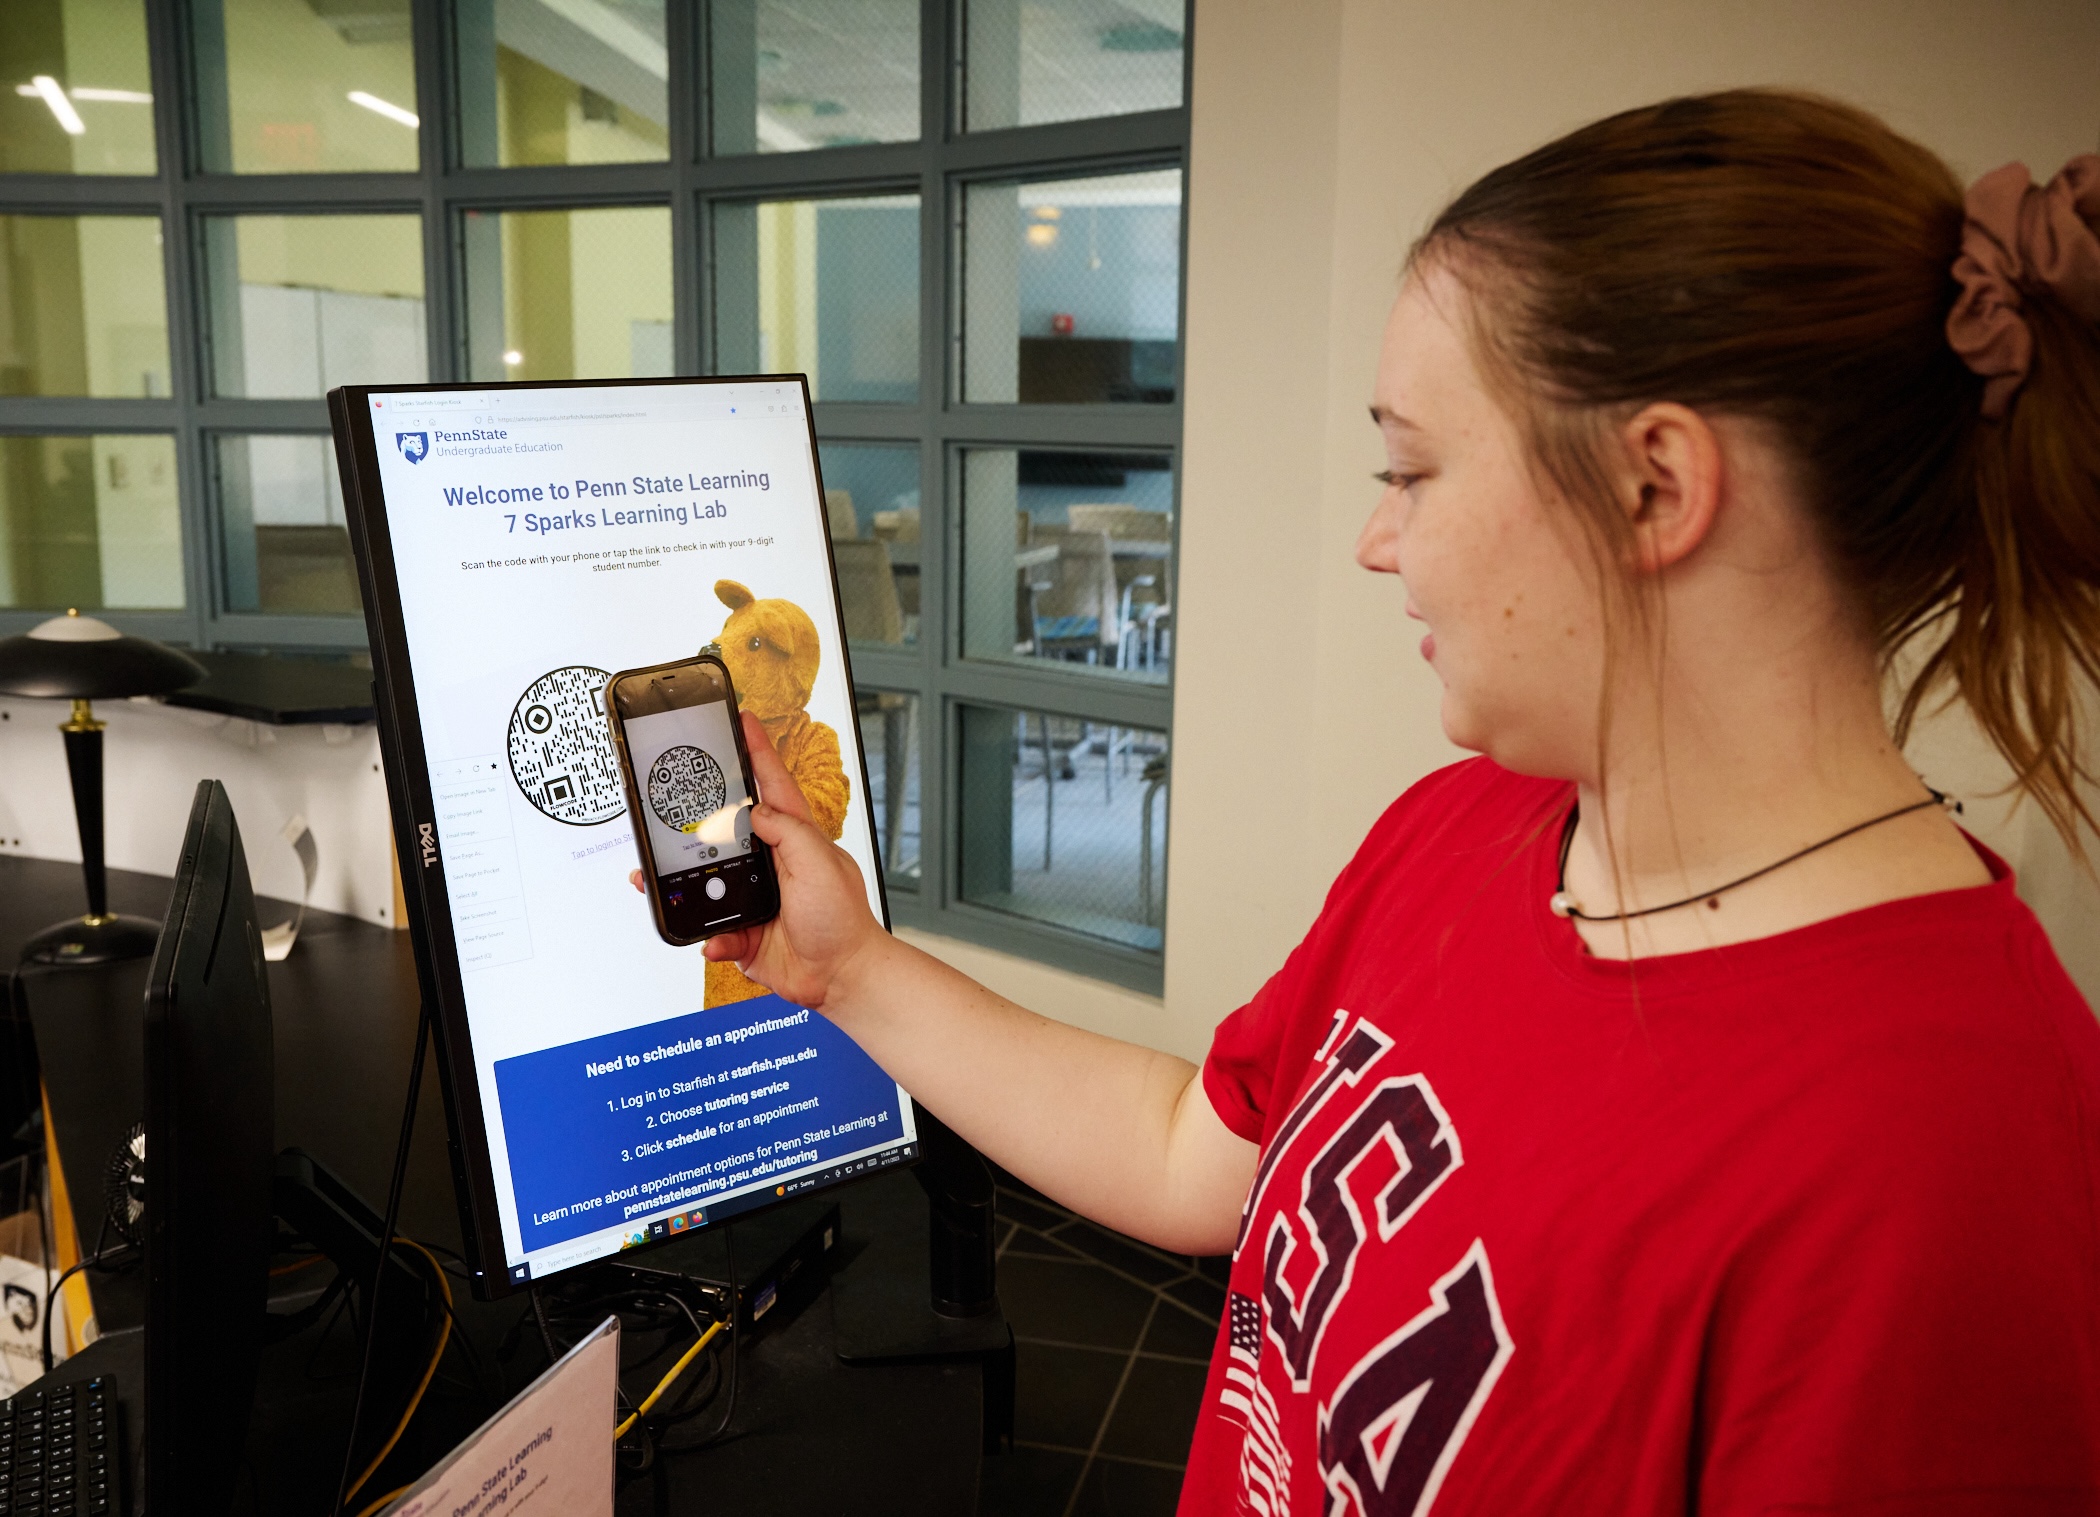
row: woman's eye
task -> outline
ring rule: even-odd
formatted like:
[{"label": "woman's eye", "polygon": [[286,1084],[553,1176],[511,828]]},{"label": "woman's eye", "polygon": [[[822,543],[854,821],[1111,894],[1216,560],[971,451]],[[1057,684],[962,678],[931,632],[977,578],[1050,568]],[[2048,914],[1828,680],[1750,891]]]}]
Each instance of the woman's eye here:
[{"label": "woman's eye", "polygon": [[1388,469],[1374,473],[1373,478],[1387,487],[1397,487],[1403,490],[1409,489],[1424,477],[1420,474],[1405,473],[1397,470]]}]

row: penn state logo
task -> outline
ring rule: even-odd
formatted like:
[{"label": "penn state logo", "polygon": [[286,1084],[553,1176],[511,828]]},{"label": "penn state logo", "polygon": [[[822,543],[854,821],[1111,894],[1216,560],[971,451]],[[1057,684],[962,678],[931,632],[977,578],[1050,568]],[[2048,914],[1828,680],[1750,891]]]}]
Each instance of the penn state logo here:
[{"label": "penn state logo", "polygon": [[428,434],[424,432],[396,432],[397,448],[410,464],[419,464],[427,456],[429,445]]}]

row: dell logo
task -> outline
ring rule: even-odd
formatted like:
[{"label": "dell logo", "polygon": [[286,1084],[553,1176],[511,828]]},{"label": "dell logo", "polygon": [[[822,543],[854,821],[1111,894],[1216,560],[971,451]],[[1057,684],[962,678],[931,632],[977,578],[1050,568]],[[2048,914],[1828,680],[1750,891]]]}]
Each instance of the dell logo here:
[{"label": "dell logo", "polygon": [[429,438],[426,432],[396,432],[397,447],[409,463],[418,464],[427,456],[429,447]]},{"label": "dell logo", "polygon": [[434,839],[433,824],[423,822],[419,827],[419,842],[422,864],[427,869],[437,861],[437,846]]}]

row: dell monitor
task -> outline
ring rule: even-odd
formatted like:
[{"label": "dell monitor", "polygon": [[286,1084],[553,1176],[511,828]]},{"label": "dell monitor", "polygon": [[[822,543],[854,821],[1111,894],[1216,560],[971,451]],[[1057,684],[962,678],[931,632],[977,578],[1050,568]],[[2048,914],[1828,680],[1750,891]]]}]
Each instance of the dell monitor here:
[{"label": "dell monitor", "polygon": [[272,1018],[250,877],[227,791],[211,779],[198,786],[145,999],[145,1150],[147,1187],[143,1217],[146,1281],[144,1485],[149,1511],[226,1511],[232,1497],[262,1353],[273,1224],[274,1112]]},{"label": "dell monitor", "polygon": [[490,1295],[915,1157],[919,1137],[909,1096],[825,1019],[658,935],[647,901],[628,884],[639,857],[603,699],[610,673],[680,660],[718,643],[745,711],[762,719],[868,883],[870,906],[888,920],[805,382],[788,377],[342,388],[329,395],[345,501],[363,594],[396,840],[424,992],[434,1009],[457,1189],[476,1293]]}]

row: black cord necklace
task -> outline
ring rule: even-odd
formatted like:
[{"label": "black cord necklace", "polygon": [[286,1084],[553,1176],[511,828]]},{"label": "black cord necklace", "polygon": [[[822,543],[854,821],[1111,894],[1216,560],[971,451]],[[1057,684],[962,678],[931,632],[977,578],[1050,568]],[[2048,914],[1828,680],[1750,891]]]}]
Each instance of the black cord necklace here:
[{"label": "black cord necklace", "polygon": [[1630,912],[1594,914],[1584,912],[1566,889],[1566,867],[1579,819],[1579,803],[1571,808],[1560,839],[1555,893],[1549,901],[1549,909],[1557,916],[1593,923],[1625,921],[1678,909],[1704,901],[1714,906],[1717,896],[1751,882],[1844,839],[1894,819],[1936,805],[1957,813],[1962,809],[1957,800],[1928,786],[1928,797],[1857,824],[1728,883],[1673,902]]}]

